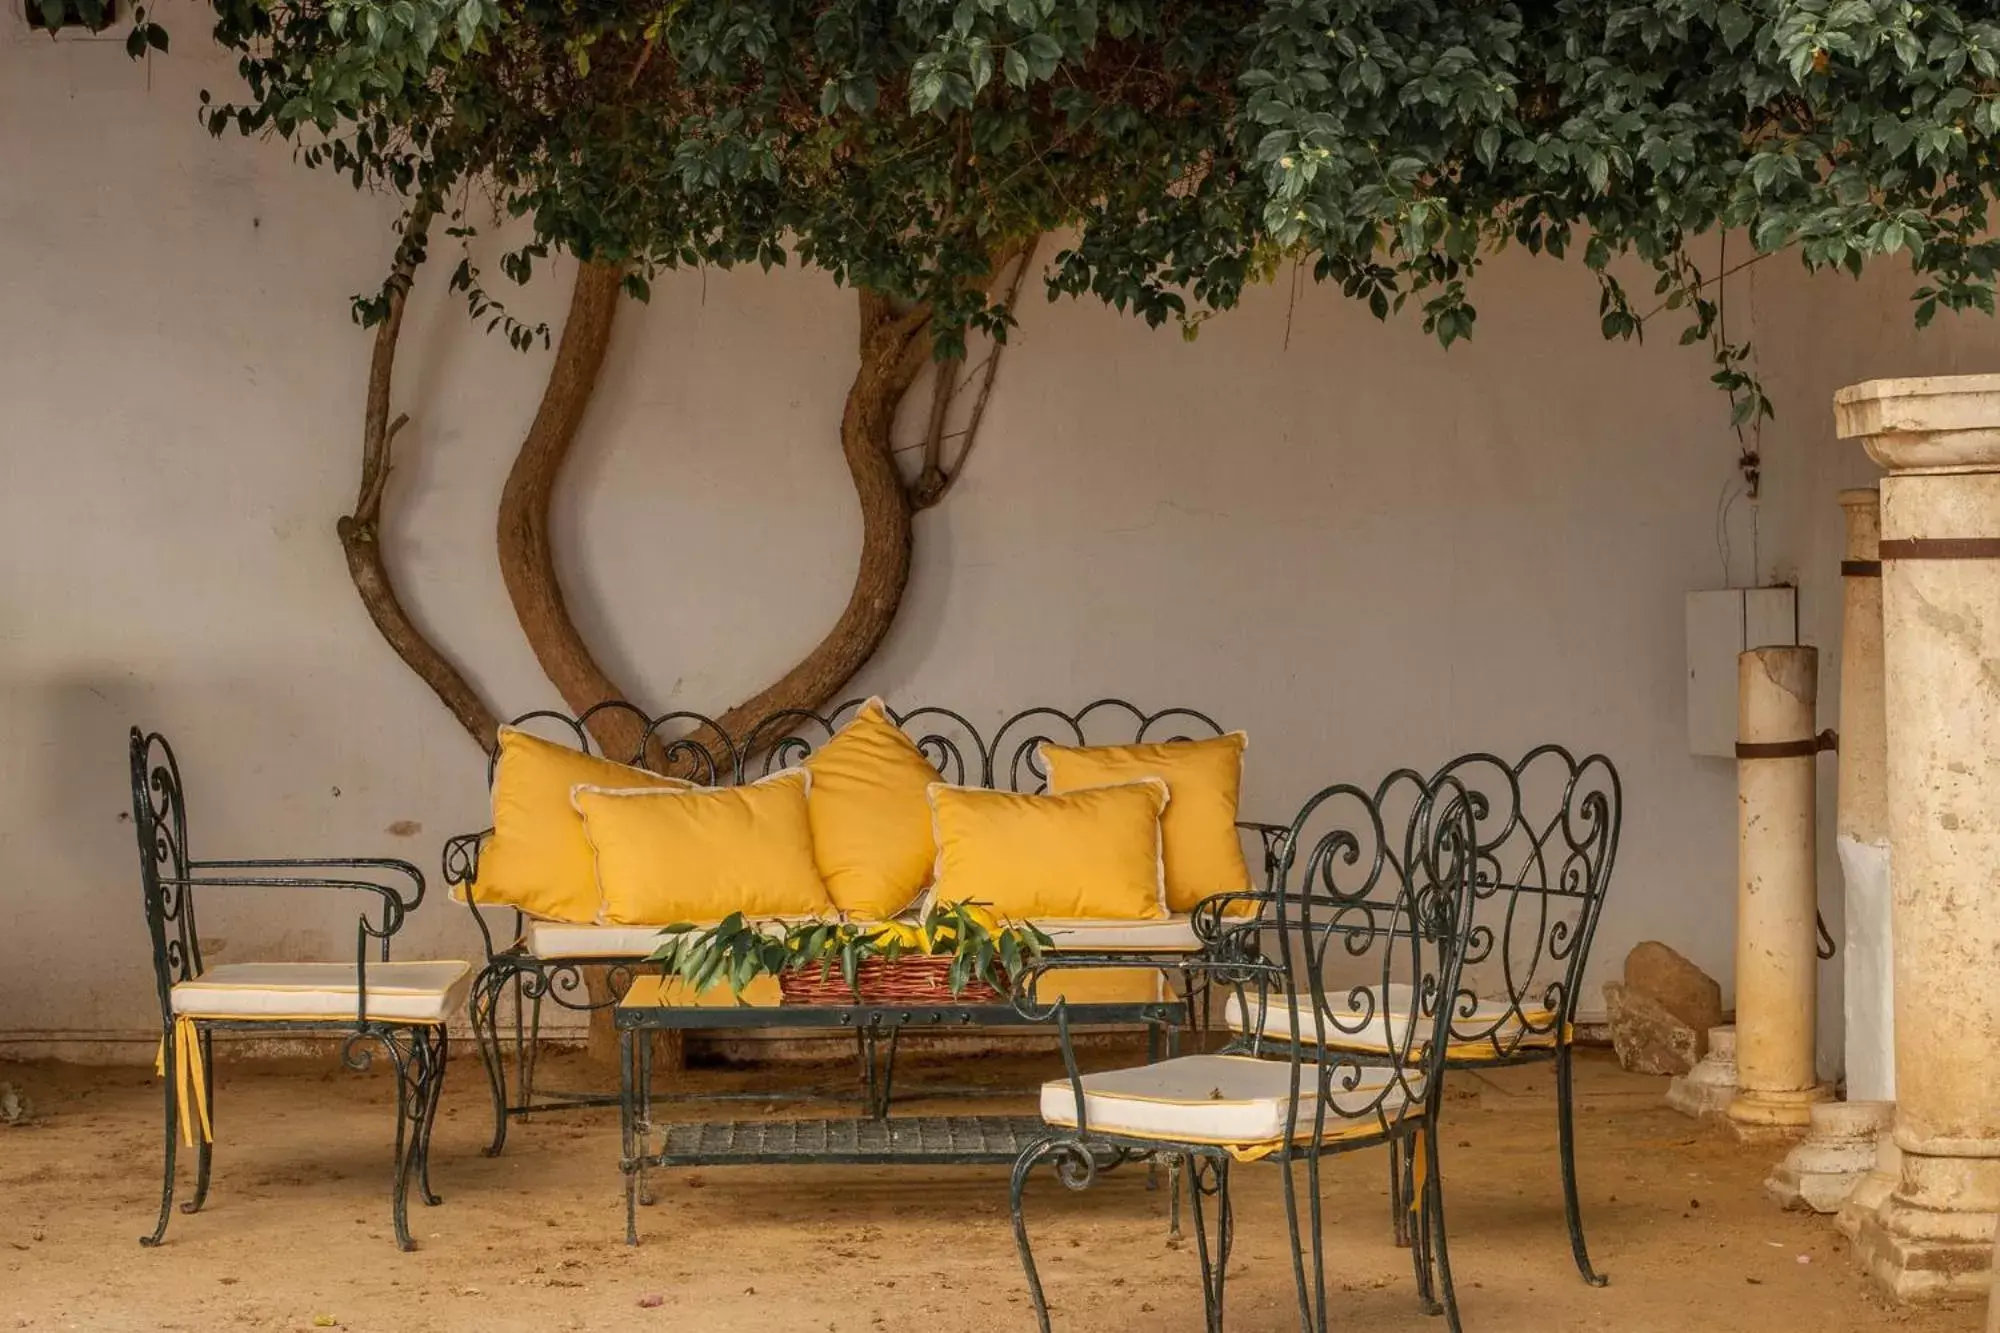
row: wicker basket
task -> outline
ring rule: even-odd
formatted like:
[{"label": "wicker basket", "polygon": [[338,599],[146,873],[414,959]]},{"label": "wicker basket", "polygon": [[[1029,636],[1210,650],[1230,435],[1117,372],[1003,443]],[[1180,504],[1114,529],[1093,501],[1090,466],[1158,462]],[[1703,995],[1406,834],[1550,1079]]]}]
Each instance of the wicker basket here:
[{"label": "wicker basket", "polygon": [[1002,994],[978,976],[968,978],[958,995],[953,995],[948,981],[953,957],[910,954],[891,960],[878,957],[863,960],[857,969],[857,989],[850,989],[837,965],[824,971],[817,964],[799,971],[779,973],[781,1003],[789,1005],[838,1005],[858,1003],[989,1004],[1001,1001]]}]

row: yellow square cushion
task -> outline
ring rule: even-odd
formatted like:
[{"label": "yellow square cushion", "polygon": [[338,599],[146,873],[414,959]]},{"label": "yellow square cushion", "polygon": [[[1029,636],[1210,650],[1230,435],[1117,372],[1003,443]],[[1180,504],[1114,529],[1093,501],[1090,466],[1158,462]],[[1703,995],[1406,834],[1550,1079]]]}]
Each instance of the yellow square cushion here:
[{"label": "yellow square cushion", "polygon": [[1056,919],[1137,920],[1166,917],[1160,819],[1170,797],[1164,782],[1148,779],[1061,795],[1034,795],[934,784],[929,791],[938,851],[932,902],[979,902],[1005,920]]},{"label": "yellow square cushion", "polygon": [[493,832],[480,851],[473,901],[517,907],[535,917],[584,924],[598,920],[600,900],[592,853],[581,818],[571,800],[572,787],[583,784],[621,789],[686,788],[693,784],[605,760],[505,725],[499,729],[499,751],[491,791]]},{"label": "yellow square cushion", "polygon": [[616,790],[586,785],[575,787],[572,797],[594,855],[605,923],[633,925],[710,924],[738,911],[752,917],[808,917],[831,914],[832,908],[814,860],[807,802],[808,775],[804,769],[789,769],[738,787]]},{"label": "yellow square cushion", "polygon": [[1039,749],[1050,792],[1058,794],[1150,777],[1166,782],[1172,800],[1162,820],[1167,906],[1172,913],[1188,913],[1200,900],[1220,893],[1249,891],[1253,885],[1236,826],[1246,736],[1241,731],[1210,739],[1095,747],[1066,747],[1044,742]]},{"label": "yellow square cushion", "polygon": [[803,762],[811,776],[808,809],[817,864],[829,896],[838,910],[858,919],[886,919],[900,913],[915,900],[929,880],[936,854],[927,789],[941,777],[911,739],[888,715],[881,699],[868,699],[849,723]]}]

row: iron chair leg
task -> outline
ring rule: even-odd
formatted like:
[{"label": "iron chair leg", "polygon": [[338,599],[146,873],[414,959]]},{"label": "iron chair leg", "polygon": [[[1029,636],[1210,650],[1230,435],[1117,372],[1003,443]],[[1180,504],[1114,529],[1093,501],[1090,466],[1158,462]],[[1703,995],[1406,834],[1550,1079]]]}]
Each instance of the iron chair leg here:
[{"label": "iron chair leg", "polygon": [[396,1126],[392,1191],[392,1225],[398,1249],[408,1252],[416,1248],[407,1224],[407,1197],[416,1157],[415,1144],[420,1138],[421,1092],[427,1080],[423,1067],[428,1063],[428,1055],[419,1033],[412,1031],[408,1034],[409,1050],[403,1048],[396,1032],[380,1033],[379,1040],[388,1051],[393,1065],[396,1090]]},{"label": "iron chair leg", "polygon": [[[1225,1155],[1203,1155],[1190,1155],[1188,1175],[1192,1213],[1202,1275],[1206,1333],[1222,1333],[1226,1272],[1233,1240],[1233,1215],[1229,1191],[1229,1158]],[[1203,1200],[1211,1192],[1217,1200],[1217,1233],[1214,1245],[1210,1244]],[[1204,1174],[1213,1174],[1213,1189],[1203,1185]]]},{"label": "iron chair leg", "polygon": [[[1420,1309],[1428,1316],[1444,1312],[1437,1298],[1434,1276],[1434,1252],[1429,1225],[1429,1183],[1420,1191],[1416,1184],[1415,1162],[1422,1146],[1415,1137],[1392,1141],[1398,1159],[1392,1184],[1403,1210],[1397,1224],[1411,1255]],[[1416,1131],[1423,1137],[1435,1139],[1435,1125]]]},{"label": "iron chair leg", "polygon": [[175,1188],[176,1152],[179,1130],[175,1072],[177,1055],[174,1027],[169,1025],[163,1035],[164,1094],[163,1184],[157,1225],[150,1234],[139,1239],[142,1246],[153,1247],[162,1243],[172,1215]]},{"label": "iron chair leg", "polygon": [[[1299,1156],[1286,1154],[1277,1162],[1283,1175],[1283,1192],[1301,1333],[1326,1333],[1327,1317],[1317,1155],[1309,1152]],[[1310,1202],[1307,1226],[1302,1229],[1299,1212],[1295,1172],[1302,1159],[1306,1167]],[[1311,1269],[1309,1277],[1305,1260],[1307,1228],[1311,1233]]]},{"label": "iron chair leg", "polygon": [[1388,1145],[1389,1198],[1392,1241],[1399,1248],[1412,1248],[1413,1240],[1409,1217],[1414,1206],[1411,1200],[1410,1177],[1411,1160],[1406,1143],[1400,1138],[1391,1138]]},{"label": "iron chair leg", "polygon": [[[543,991],[537,991],[532,997],[531,1019],[525,1048],[519,1055],[519,1081],[521,1096],[521,1111],[524,1120],[534,1105],[533,1087],[539,1048],[542,1017]],[[519,1034],[519,1022],[517,1013],[517,1039]],[[517,986],[517,1006],[519,1002],[519,990]]]},{"label": "iron chair leg", "polygon": [[1425,1235],[1421,1248],[1435,1268],[1435,1279],[1449,1333],[1462,1333],[1449,1257],[1445,1223],[1441,1172],[1439,1164],[1437,1123],[1433,1118],[1425,1135],[1427,1174],[1421,1231]]},{"label": "iron chair leg", "polygon": [[1608,1279],[1594,1270],[1589,1257],[1583,1232],[1576,1171],[1573,1094],[1572,1048],[1566,1040],[1558,1045],[1555,1063],[1560,1158],[1564,1192],[1565,1215],[1573,1257],[1579,1272],[1587,1284],[1596,1287],[1606,1286]]},{"label": "iron chair leg", "polygon": [[[188,1214],[196,1213],[204,1206],[210,1186],[213,1152],[212,1136],[203,1135],[197,1145],[196,1179],[193,1197],[181,1205],[181,1212]],[[199,1040],[203,1064],[203,1091],[211,1126],[215,1115],[213,1039],[211,1030],[202,1025],[199,1029]]]},{"label": "iron chair leg", "polygon": [[499,1028],[500,996],[506,985],[505,973],[483,973],[474,983],[469,1014],[480,1053],[488,1075],[493,1102],[494,1128],[492,1140],[483,1151],[485,1156],[496,1157],[504,1150],[509,1124],[505,1063]]},{"label": "iron chair leg", "polygon": [[428,1089],[424,1100],[420,1134],[416,1147],[418,1154],[417,1180],[421,1197],[426,1206],[438,1206],[443,1200],[432,1188],[429,1173],[432,1137],[441,1103],[448,1061],[449,1039],[447,1025],[440,1023],[429,1032],[435,1052],[434,1066],[430,1072]]},{"label": "iron chair leg", "polygon": [[[1224,1280],[1233,1238],[1233,1216],[1228,1191],[1228,1160],[1226,1156],[1191,1156],[1186,1163],[1202,1276],[1207,1333],[1221,1333]],[[1055,1157],[1058,1178],[1069,1189],[1082,1190],[1094,1182],[1098,1167],[1091,1149],[1075,1140],[1045,1139],[1030,1145],[1017,1159],[1010,1178],[1010,1210],[1016,1242],[1040,1332],[1051,1333],[1049,1308],[1032,1252],[1025,1221],[1023,1201],[1026,1185],[1035,1167],[1046,1158]],[[1203,1199],[1212,1194],[1218,1201],[1218,1227],[1212,1246]],[[1204,1176],[1213,1176],[1213,1186],[1204,1185]]]},{"label": "iron chair leg", "polygon": [[1030,1145],[1017,1160],[1010,1177],[1010,1211],[1018,1255],[1022,1263],[1040,1333],[1051,1333],[1050,1317],[1045,1295],[1034,1260],[1024,1217],[1023,1198],[1027,1181],[1035,1166],[1059,1147],[1053,1140]]}]

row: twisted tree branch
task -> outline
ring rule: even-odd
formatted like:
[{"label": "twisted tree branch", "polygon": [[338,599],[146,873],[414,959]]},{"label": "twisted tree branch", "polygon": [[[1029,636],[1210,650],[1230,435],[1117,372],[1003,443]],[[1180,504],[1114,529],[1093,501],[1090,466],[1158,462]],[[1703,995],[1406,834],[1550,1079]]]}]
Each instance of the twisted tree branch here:
[{"label": "twisted tree branch", "polygon": [[[555,484],[573,442],[603,362],[619,298],[622,273],[617,265],[587,262],[579,270],[566,320],[540,405],[505,482],[497,516],[497,541],[501,573],[520,625],[544,671],[572,711],[580,713],[605,700],[628,698],[596,662],[568,612],[555,567],[549,531],[549,510]],[[624,761],[638,752],[641,727],[629,714],[602,714],[592,720],[592,732],[606,754]]]},{"label": "twisted tree branch", "polygon": [[409,418],[402,414],[390,419],[393,371],[407,297],[432,213],[421,203],[407,217],[394,264],[385,285],[386,311],[376,330],[365,404],[361,471],[354,511],[338,520],[336,529],[356,591],[382,637],[455,716],[481,748],[491,753],[496,743],[497,719],[454,663],[426,637],[401,604],[385,560],[381,532],[381,512],[392,465],[392,443]]}]

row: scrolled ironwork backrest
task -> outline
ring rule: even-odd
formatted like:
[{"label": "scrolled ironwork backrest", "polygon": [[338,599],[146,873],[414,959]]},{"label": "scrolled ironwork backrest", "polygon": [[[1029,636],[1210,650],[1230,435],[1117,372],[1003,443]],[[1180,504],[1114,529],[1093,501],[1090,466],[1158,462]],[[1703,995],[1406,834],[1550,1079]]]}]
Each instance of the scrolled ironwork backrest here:
[{"label": "scrolled ironwork backrest", "polygon": [[1045,742],[1060,746],[1164,742],[1215,737],[1224,734],[1222,726],[1201,711],[1185,708],[1172,708],[1149,713],[1122,699],[1097,699],[1071,714],[1047,706],[1020,711],[1001,724],[987,749],[987,776],[983,785],[1019,792],[1045,791],[1048,776],[1041,762],[1040,747]]},{"label": "scrolled ironwork backrest", "polygon": [[142,891],[163,1023],[172,1022],[170,991],[175,983],[200,975],[202,963],[190,878],[186,810],[180,773],[174,753],[163,736],[133,728],[129,740],[134,821],[141,871]]},{"label": "scrolled ironwork backrest", "polygon": [[1527,1045],[1546,1048],[1552,1039],[1565,1039],[1574,1020],[1590,948],[1614,864],[1622,815],[1622,789],[1614,766],[1601,753],[1578,759],[1560,745],[1537,746],[1515,763],[1482,752],[1459,757],[1438,770],[1466,789],[1473,818],[1476,859],[1463,980],[1453,1004],[1452,1040],[1505,1058]]},{"label": "scrolled ironwork backrest", "polygon": [[1228,898],[1211,900],[1196,911],[1196,930],[1207,939],[1209,958],[1243,960],[1243,974],[1221,978],[1234,993],[1243,1034],[1226,1049],[1264,1056],[1289,1055],[1297,1089],[1319,1092],[1293,1115],[1312,1114],[1314,1123],[1296,1122],[1295,1135],[1309,1140],[1342,1130],[1393,1129],[1404,1117],[1420,1114],[1439,1086],[1446,1054],[1446,1017],[1437,1000],[1458,990],[1475,865],[1471,802],[1456,780],[1398,770],[1372,790],[1345,784],[1325,788],[1308,801],[1290,826],[1278,859],[1278,878],[1258,918],[1231,918]]},{"label": "scrolled ironwork backrest", "polygon": [[[652,716],[623,701],[608,701],[576,715],[541,709],[518,717],[510,724],[620,762],[686,777],[705,785],[729,785],[753,780],[802,762],[851,719],[867,700],[854,698],[825,711],[794,709],[771,713],[735,737],[725,732],[714,718],[685,709]],[[1099,699],[1073,712],[1048,707],[1028,708],[1009,717],[987,739],[965,715],[944,707],[925,706],[903,711],[884,705],[891,719],[906,730],[946,783],[1027,792],[1041,791],[1047,785],[1038,750],[1044,741],[1062,745],[1130,743],[1212,737],[1224,734],[1221,726],[1202,712],[1181,707],[1149,713],[1122,699]],[[590,728],[594,720],[621,716],[640,738],[632,754],[604,755]]]}]

